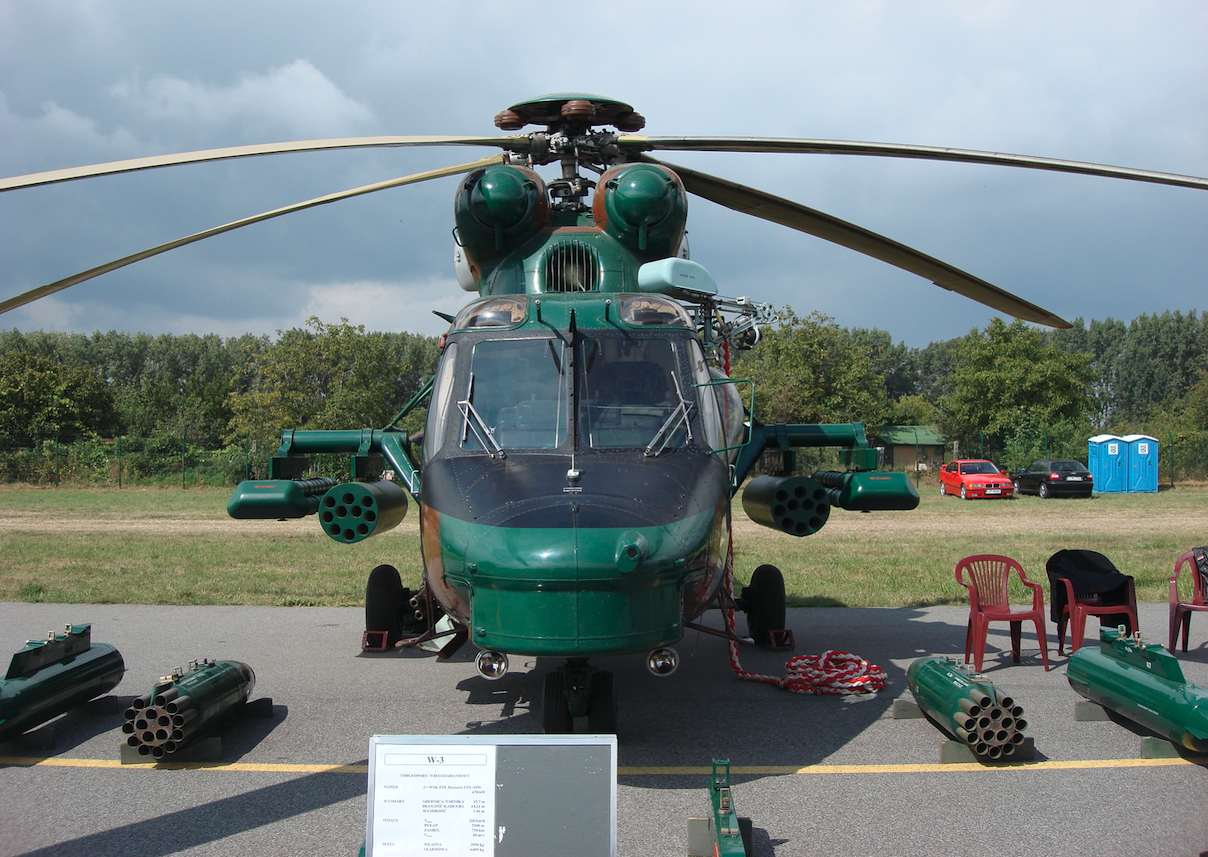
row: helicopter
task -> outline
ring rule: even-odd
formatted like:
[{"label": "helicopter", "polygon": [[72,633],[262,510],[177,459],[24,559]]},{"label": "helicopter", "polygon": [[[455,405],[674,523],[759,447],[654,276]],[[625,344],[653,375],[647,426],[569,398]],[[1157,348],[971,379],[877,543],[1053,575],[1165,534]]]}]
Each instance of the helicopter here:
[{"label": "helicopter", "polygon": [[[418,503],[422,568],[420,589],[405,588],[395,566],[373,568],[366,585],[366,649],[424,646],[447,658],[469,641],[479,650],[474,666],[483,678],[500,679],[516,656],[564,660],[544,678],[541,705],[545,732],[569,732],[583,716],[591,732],[616,732],[617,704],[612,673],[589,662],[607,656],[640,656],[655,676],[671,676],[680,659],[674,647],[688,629],[769,645],[786,632],[784,578],[774,566],[759,566],[737,596],[732,593],[731,502],[742,486],[743,510],[757,523],[798,538],[819,531],[833,508],[862,512],[907,511],[919,505],[919,494],[903,473],[880,472],[863,424],[765,425],[753,413],[750,382],[729,376],[731,354],[754,346],[774,315],[770,304],[722,295],[706,268],[690,258],[686,238],[688,194],[830,241],[898,267],[1016,318],[1054,327],[1070,326],[1057,315],[910,247],[797,203],[654,157],[664,151],[823,153],[955,161],[1049,170],[1208,189],[1208,179],[1038,157],[908,145],[801,139],[642,136],[645,119],[626,102],[569,91],[518,102],[494,117],[503,136],[345,138],[238,147],[123,161],[0,180],[0,191],[138,170],[279,153],[373,147],[456,146],[500,149],[487,158],[335,193],[225,224],[97,267],[0,302],[0,313],[162,252],[264,220],[376,191],[456,175],[454,265],[459,285],[474,297],[449,322],[435,374],[387,427],[323,431],[285,430],[266,479],[242,482],[227,505],[232,518],[294,519],[314,515],[330,538],[349,545],[390,530]],[[836,447],[841,469],[793,476],[795,448]],[[348,455],[348,479],[310,478],[312,455]],[[746,612],[748,637],[701,622],[713,607]],[[398,424],[422,405],[428,408],[423,432],[410,437]],[[548,165],[559,170],[548,182],[536,169]]]}]

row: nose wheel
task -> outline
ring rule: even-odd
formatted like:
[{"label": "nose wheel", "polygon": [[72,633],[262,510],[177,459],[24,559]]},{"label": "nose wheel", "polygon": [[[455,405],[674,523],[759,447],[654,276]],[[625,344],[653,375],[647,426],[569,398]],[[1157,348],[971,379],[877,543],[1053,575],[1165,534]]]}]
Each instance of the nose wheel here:
[{"label": "nose wheel", "polygon": [[371,572],[366,586],[365,609],[365,623],[366,631],[384,634],[382,649],[392,648],[402,638],[403,616],[404,605],[410,593],[402,586],[400,574],[395,567],[388,565],[379,565]]},{"label": "nose wheel", "polygon": [[565,679],[560,669],[545,675],[542,698],[542,711],[543,731],[547,734],[561,734],[573,732],[573,720],[571,716],[565,691]]},{"label": "nose wheel", "polygon": [[613,676],[610,671],[598,670],[588,664],[586,659],[572,658],[563,666],[545,676],[542,697],[542,720],[544,732],[548,734],[573,733],[575,717],[586,717],[589,733],[616,734],[617,710]]}]

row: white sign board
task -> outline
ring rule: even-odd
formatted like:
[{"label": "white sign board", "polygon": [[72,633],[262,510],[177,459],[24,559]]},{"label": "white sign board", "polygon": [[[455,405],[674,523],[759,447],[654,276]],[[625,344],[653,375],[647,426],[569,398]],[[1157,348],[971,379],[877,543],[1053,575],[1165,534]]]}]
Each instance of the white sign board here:
[{"label": "white sign board", "polygon": [[373,760],[375,780],[371,794],[372,806],[371,850],[366,851],[378,857],[432,857],[436,855],[491,855],[494,821],[495,747],[487,745],[472,747],[436,744],[408,746],[376,744]]},{"label": "white sign board", "polygon": [[373,736],[370,741],[366,839],[366,857],[509,857],[543,852],[574,854],[578,857],[616,857],[616,739],[614,735],[516,736],[462,736]]}]

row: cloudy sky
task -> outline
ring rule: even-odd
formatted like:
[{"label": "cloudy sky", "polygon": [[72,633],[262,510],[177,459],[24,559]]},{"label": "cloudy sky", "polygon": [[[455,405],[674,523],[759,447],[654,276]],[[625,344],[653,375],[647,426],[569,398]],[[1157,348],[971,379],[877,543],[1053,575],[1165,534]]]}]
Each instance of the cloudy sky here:
[{"label": "cloudy sky", "polygon": [[[1201,0],[1150,2],[691,2],[305,2],[75,2],[0,0],[0,174],[9,176],[84,164],[214,147],[338,136],[416,134],[492,135],[498,110],[546,92],[585,91],[628,101],[648,119],[647,134],[800,137],[894,142],[1011,152],[1208,176],[1208,5]],[[686,154],[668,158],[802,202],[906,243],[1072,320],[1208,308],[1208,192],[1009,168],[818,155]],[[431,310],[454,311],[465,302],[451,269],[452,178],[312,210],[231,233],[103,276],[3,317],[0,326],[28,330],[267,333],[301,324],[308,316],[431,334],[444,327]],[[395,150],[286,155],[151,171],[0,194],[0,300],[169,239],[310,197],[477,157],[463,149]],[[994,312],[913,276],[813,238],[697,201],[688,218],[693,258],[713,273],[722,292],[826,313],[846,327],[877,327],[916,347],[987,324]]]}]

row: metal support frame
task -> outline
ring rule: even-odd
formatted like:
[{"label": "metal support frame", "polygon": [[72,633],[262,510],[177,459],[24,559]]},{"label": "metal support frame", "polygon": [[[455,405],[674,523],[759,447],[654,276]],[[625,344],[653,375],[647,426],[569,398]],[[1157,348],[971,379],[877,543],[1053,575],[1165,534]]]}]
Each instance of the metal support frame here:
[{"label": "metal support frame", "polygon": [[350,471],[370,474],[378,462],[388,462],[410,494],[417,500],[420,486],[420,471],[407,449],[408,440],[404,432],[388,429],[363,429],[338,431],[304,430],[287,430],[282,432],[281,446],[270,461],[270,479],[300,479],[309,465],[308,454],[350,453]]},{"label": "metal support frame", "polygon": [[439,606],[429,586],[425,575],[421,588],[415,596],[424,601],[424,615],[427,627],[423,632],[413,637],[401,640],[398,645],[404,648],[410,648],[432,640],[448,638],[448,642],[436,653],[439,659],[448,659],[469,640],[469,628],[454,622],[451,629],[437,631],[436,626],[438,620],[435,608]]},{"label": "metal support frame", "polygon": [[[718,637],[741,644],[753,645],[754,641],[749,638],[740,636],[727,625],[722,630],[706,626],[695,621],[686,621],[683,627],[702,633]],[[721,586],[706,607],[706,610],[715,609],[723,611],[730,609],[738,610],[742,609],[738,601]]]},{"label": "metal support frame", "polygon": [[712,806],[715,838],[715,856],[720,857],[746,857],[747,851],[743,839],[740,821],[734,806],[730,783],[730,764],[728,760],[714,760],[712,764],[712,773],[710,777],[710,795]]}]

